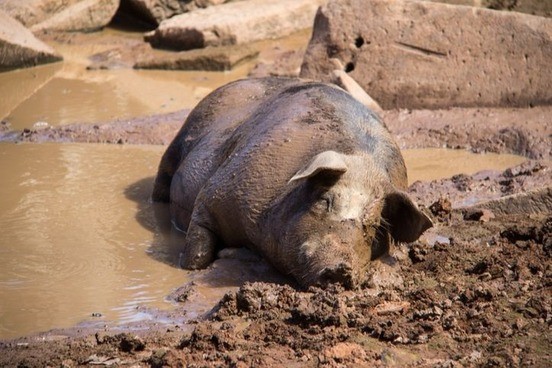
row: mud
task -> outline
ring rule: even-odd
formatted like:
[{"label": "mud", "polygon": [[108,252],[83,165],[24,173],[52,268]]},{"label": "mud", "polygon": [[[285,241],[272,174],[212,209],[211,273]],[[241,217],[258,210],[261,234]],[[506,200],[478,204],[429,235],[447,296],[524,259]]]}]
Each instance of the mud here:
[{"label": "mud", "polygon": [[[192,280],[170,294],[177,305],[171,312],[149,311],[159,316],[153,321],[139,321],[125,326],[85,325],[0,342],[0,365],[25,367],[97,365],[104,366],[150,366],[315,367],[414,367],[517,366],[548,367],[552,358],[552,261],[552,220],[550,207],[551,165],[552,106],[543,106],[527,109],[455,109],[406,111],[385,111],[382,116],[402,149],[440,147],[466,149],[475,152],[513,153],[526,157],[529,161],[505,170],[456,175],[446,179],[414,182],[408,190],[436,225],[416,243],[394,245],[390,257],[374,262],[369,281],[356,290],[347,291],[335,286],[325,290],[314,288],[303,290],[276,273],[264,262],[248,252],[223,255],[210,269],[196,273]],[[19,142],[83,142],[168,144],[189,111],[183,110],[174,113],[90,124],[75,124],[37,129],[13,130],[5,123],[0,126],[0,140]],[[528,205],[504,212],[497,204],[514,200]],[[533,196],[543,199],[540,206],[534,206]],[[208,304],[209,296],[215,295],[218,303]],[[218,272],[224,272],[224,282],[217,278]],[[192,313],[190,305],[202,305]]]}]

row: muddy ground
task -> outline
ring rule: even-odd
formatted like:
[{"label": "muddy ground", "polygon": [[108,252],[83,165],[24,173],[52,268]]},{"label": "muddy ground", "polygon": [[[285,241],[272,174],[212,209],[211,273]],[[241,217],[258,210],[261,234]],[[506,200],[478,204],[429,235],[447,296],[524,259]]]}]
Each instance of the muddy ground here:
[{"label": "muddy ground", "polygon": [[[538,106],[527,109],[457,108],[447,110],[385,111],[382,117],[402,148],[445,147],[471,150],[478,152],[516,153],[528,157],[528,162],[502,172],[485,172],[473,175],[459,175],[441,181],[413,183],[410,193],[436,225],[416,243],[395,245],[390,256],[374,263],[369,281],[357,290],[348,291],[336,286],[325,290],[313,288],[304,291],[287,281],[257,282],[261,277],[251,277],[238,291],[227,294],[209,312],[187,323],[159,324],[144,322],[116,329],[79,326],[0,343],[0,366],[30,367],[95,365],[102,366],[149,366],[316,367],[379,367],[549,366],[552,359],[552,221],[551,206],[552,164],[552,106]],[[12,131],[7,123],[0,124],[0,140],[19,142],[98,142],[124,144],[168,144],[190,111],[183,110],[175,113],[94,124],[75,124],[38,130]],[[180,288],[173,297],[179,304],[166,318],[186,315],[187,302],[196,296],[201,285],[194,282]],[[236,265],[262,261],[248,258],[236,261]]]},{"label": "muddy ground", "polygon": [[[552,214],[522,200],[536,191],[545,207],[550,204],[550,187],[552,183],[550,106],[529,109],[456,109],[432,111],[386,111],[383,117],[403,148],[444,146],[484,151],[518,153],[534,159],[504,172],[485,172],[471,176],[463,175],[430,183],[416,182],[410,188],[411,194],[435,222],[435,227],[415,243],[396,245],[390,257],[374,263],[372,280],[357,290],[349,291],[340,288],[300,290],[290,283],[245,282],[238,292],[227,294],[211,311],[187,324],[170,326],[141,323],[128,329],[109,330],[79,327],[0,343],[0,365],[25,367],[94,365],[113,366],[257,366],[261,367],[300,366],[421,366],[444,367],[477,366],[524,366],[547,367],[552,359],[552,261]],[[93,125],[74,125],[35,131],[15,132],[3,127],[2,139],[33,142],[56,141],[168,144],[188,112],[182,111],[172,114]],[[505,213],[498,207],[468,207],[464,205],[517,195],[523,204]],[[174,315],[186,314],[186,300],[196,292],[196,283],[191,283],[182,289]]]}]

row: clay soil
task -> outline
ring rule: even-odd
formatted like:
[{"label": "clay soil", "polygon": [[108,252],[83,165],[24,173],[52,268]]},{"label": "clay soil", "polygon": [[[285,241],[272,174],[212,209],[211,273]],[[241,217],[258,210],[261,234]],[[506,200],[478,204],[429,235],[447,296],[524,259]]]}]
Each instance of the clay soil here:
[{"label": "clay soil", "polygon": [[[441,147],[468,149],[478,152],[516,153],[528,157],[528,162],[502,172],[462,175],[430,183],[416,182],[410,188],[411,195],[433,219],[435,226],[416,243],[395,245],[390,255],[374,263],[367,283],[355,290],[345,290],[339,286],[301,290],[290,282],[245,282],[238,291],[228,293],[205,314],[185,324],[159,325],[147,322],[114,330],[79,327],[0,342],[0,366],[32,367],[97,365],[101,366],[282,367],[407,367],[522,366],[549,367],[552,360],[552,213],[529,208],[505,213],[474,207],[461,208],[460,203],[471,203],[549,188],[552,183],[551,149],[552,107],[537,107],[525,109],[480,109],[474,108],[383,112],[383,118],[402,148]],[[0,140],[36,142],[84,142],[169,144],[188,112],[182,111],[172,114],[90,125],[78,124],[35,131],[12,131],[5,123],[0,128]],[[187,295],[194,292],[194,283],[184,288],[174,315],[186,315]]]}]

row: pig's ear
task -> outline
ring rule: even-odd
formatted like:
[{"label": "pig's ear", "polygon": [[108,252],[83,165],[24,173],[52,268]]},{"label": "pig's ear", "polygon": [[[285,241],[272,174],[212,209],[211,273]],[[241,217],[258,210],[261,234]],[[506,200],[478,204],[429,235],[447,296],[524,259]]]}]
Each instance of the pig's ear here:
[{"label": "pig's ear", "polygon": [[344,159],[344,155],[334,151],[325,151],[315,156],[307,166],[300,170],[288,181],[291,182],[303,179],[315,177],[320,174],[324,174],[328,176],[338,177],[347,171],[347,166]]},{"label": "pig's ear", "polygon": [[404,242],[412,242],[418,239],[424,231],[433,226],[433,224],[429,217],[420,211],[414,202],[410,199],[406,193],[397,191],[391,193],[386,196],[382,213],[382,217],[388,224],[390,234],[395,241]]}]

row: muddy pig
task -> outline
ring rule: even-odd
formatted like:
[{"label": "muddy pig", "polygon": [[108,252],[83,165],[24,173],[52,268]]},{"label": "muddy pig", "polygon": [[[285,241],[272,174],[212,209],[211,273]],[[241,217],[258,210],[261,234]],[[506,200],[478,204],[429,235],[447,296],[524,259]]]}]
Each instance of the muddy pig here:
[{"label": "muddy pig", "polygon": [[431,222],[406,195],[407,176],[404,162],[399,149],[387,129],[377,116],[345,91],[333,85],[288,78],[271,78],[238,80],[217,89],[200,102],[187,119],[161,160],[152,196],[155,201],[169,201],[173,224],[186,234],[180,266],[189,269],[198,269],[207,267],[221,248],[246,246],[259,253],[280,271],[293,277],[304,287],[338,282],[351,289],[361,282],[370,261],[386,252],[391,241],[412,242],[431,226]]}]

